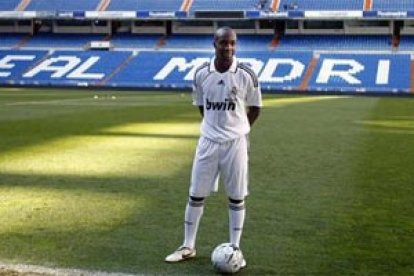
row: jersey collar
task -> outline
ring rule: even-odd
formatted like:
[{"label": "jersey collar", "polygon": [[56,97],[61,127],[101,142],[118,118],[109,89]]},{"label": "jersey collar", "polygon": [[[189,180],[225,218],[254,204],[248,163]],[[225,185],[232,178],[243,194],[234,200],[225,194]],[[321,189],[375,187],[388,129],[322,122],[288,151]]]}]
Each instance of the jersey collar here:
[{"label": "jersey collar", "polygon": [[[237,69],[237,60],[236,56],[233,56],[233,60],[232,64],[229,69],[228,72],[235,73]],[[215,57],[213,57],[210,62],[209,71],[211,72],[215,72],[217,71],[214,64],[216,63],[214,63],[215,61]]]}]

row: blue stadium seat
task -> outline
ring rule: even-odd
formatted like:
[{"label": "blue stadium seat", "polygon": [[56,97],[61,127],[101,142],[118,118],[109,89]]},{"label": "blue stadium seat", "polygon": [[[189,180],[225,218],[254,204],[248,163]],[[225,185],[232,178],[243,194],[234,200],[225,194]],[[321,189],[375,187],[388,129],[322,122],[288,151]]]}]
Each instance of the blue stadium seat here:
[{"label": "blue stadium seat", "polygon": [[170,36],[165,40],[165,44],[162,48],[171,49],[212,49],[213,36],[211,35],[205,35],[179,34],[175,34]]},{"label": "blue stadium seat", "polygon": [[141,48],[148,49],[155,49],[160,40],[162,36],[163,35],[145,34],[136,34],[124,33],[120,33],[113,36],[112,35],[111,41],[114,47],[117,48],[134,48],[143,49]]},{"label": "blue stadium seat", "polygon": [[0,11],[13,11],[18,6],[21,1],[22,0],[10,0],[6,1],[2,0],[4,1],[0,1]]},{"label": "blue stadium seat", "polygon": [[290,9],[309,10],[363,10],[364,0],[334,0],[336,1],[328,0],[317,0],[319,1],[311,0],[281,0],[279,8],[279,11],[292,10]]},{"label": "blue stadium seat", "polygon": [[161,0],[156,1],[150,0],[111,0],[110,4],[107,9],[109,11],[135,11],[139,10],[152,11],[179,11],[183,0]]},{"label": "blue stadium seat", "polygon": [[[312,76],[308,87],[313,90],[338,91],[346,91],[353,92],[364,89],[368,91],[381,92],[385,92],[389,93],[395,90],[406,90],[410,85],[410,55],[380,54],[321,54],[314,72],[320,72]],[[385,62],[390,65],[387,78],[384,78],[384,73],[379,78],[378,74],[378,65],[380,61]],[[329,66],[324,69],[332,71],[324,71],[322,67],[327,58],[331,63],[337,61],[344,61],[344,63],[339,63],[333,68]],[[331,72],[344,72],[345,73],[334,74]],[[355,69],[355,65],[359,65],[359,69]],[[379,81],[386,81],[380,85]],[[352,72],[352,67],[356,70]]]},{"label": "blue stadium seat", "polygon": [[[259,1],[257,0],[236,0],[238,1],[232,0],[194,0],[190,10],[190,12],[193,12],[199,10],[253,10],[257,10]],[[268,5],[269,5],[271,1],[272,0],[268,0],[267,6]]]},{"label": "blue stadium seat", "polygon": [[37,47],[42,48],[46,47],[51,48],[82,48],[86,46],[88,42],[95,41],[102,41],[105,36],[100,34],[59,34],[39,33],[31,38],[23,47],[32,47],[36,48]]},{"label": "blue stadium seat", "polygon": [[[50,52],[46,51],[16,50],[0,50],[0,61],[4,58],[9,66],[3,66],[1,72],[0,83],[9,84],[65,86],[91,86],[95,85],[115,87],[190,88],[196,68],[205,62],[210,60],[213,54],[209,52],[183,51],[141,51],[136,55],[131,51],[58,51]],[[387,93],[410,93],[411,81],[411,54],[397,54],[393,53],[381,54],[361,52],[357,53],[348,53],[339,54],[321,53],[306,85],[310,91],[341,91],[353,93],[360,93],[364,91]],[[316,58],[311,51],[243,51],[238,54],[238,60],[251,66],[257,73],[262,86],[263,90],[279,91],[297,89],[303,86],[312,58]]]},{"label": "blue stadium seat", "polygon": [[414,35],[404,35],[400,37],[400,43],[398,49],[401,50],[408,50],[413,51],[414,49]]},{"label": "blue stadium seat", "polygon": [[18,45],[27,34],[22,34],[4,33],[0,33],[0,47],[3,48],[12,48],[18,46]]},{"label": "blue stadium seat", "polygon": [[29,50],[0,50],[0,60],[7,56],[17,56],[17,59],[9,59],[8,63],[14,65],[10,67],[6,66],[1,68],[0,80],[0,84],[12,84],[21,83],[23,80],[22,76],[29,68],[33,67],[33,65],[38,63],[41,59],[47,56],[47,51],[41,51],[37,50],[33,51]]},{"label": "blue stadium seat", "polygon": [[[95,61],[88,66],[87,73],[87,77],[78,77],[74,76],[68,77],[69,72],[59,77],[52,77],[53,71],[47,70],[43,70],[31,76],[27,76],[23,79],[28,83],[42,85],[65,86],[76,86],[89,84],[90,85],[97,85],[104,82],[106,77],[116,70],[131,56],[132,52],[122,51],[76,51],[57,51],[47,57],[57,59],[64,57],[71,59],[76,56],[76,62],[84,62],[92,57]],[[56,66],[62,66],[68,63],[65,59],[60,61],[56,61]]]},{"label": "blue stadium seat", "polygon": [[[163,45],[163,49],[170,49],[174,50],[179,49],[188,49],[192,50],[196,49],[211,50],[213,51],[213,34],[205,35],[175,34],[168,37],[164,46]],[[271,42],[272,42],[273,35],[238,35],[238,40],[237,51],[267,51]]]},{"label": "blue stadium seat", "polygon": [[76,1],[54,0],[31,0],[25,10],[28,11],[72,11],[83,10],[92,11],[96,9],[100,3],[100,0]]},{"label": "blue stadium seat", "polygon": [[333,50],[337,49],[370,50],[391,50],[391,37],[386,35],[286,35],[283,36],[277,49],[286,50]]},{"label": "blue stadium seat", "polygon": [[414,0],[400,0],[396,1],[384,0],[377,0],[373,1],[373,10],[395,11],[401,11],[414,10]]},{"label": "blue stadium seat", "polygon": [[238,35],[238,50],[241,51],[266,51],[268,50],[273,38],[273,35]]}]

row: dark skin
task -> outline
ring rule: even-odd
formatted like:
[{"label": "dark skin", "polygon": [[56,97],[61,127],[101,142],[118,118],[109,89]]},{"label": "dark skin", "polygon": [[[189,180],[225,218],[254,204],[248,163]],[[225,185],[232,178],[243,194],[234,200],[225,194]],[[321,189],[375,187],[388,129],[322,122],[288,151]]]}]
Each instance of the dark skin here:
[{"label": "dark skin", "polygon": [[[215,67],[218,72],[223,73],[227,71],[231,66],[233,62],[233,57],[236,51],[237,37],[235,31],[228,27],[224,27],[217,30],[214,36],[214,40],[213,44],[215,49]],[[259,116],[260,112],[260,108],[255,106],[249,106],[248,108],[247,115],[250,126],[252,126]],[[204,110],[203,106],[199,106],[199,110],[202,117],[204,114]]]},{"label": "dark skin", "polygon": [[[226,27],[224,27],[217,30],[214,36],[214,40],[213,44],[215,49],[215,67],[218,72],[223,73],[227,71],[231,66],[233,62],[233,58],[235,53],[237,41],[237,36],[233,29]],[[260,112],[260,107],[252,106],[248,107],[247,115],[250,126],[252,126],[259,116]],[[243,200],[238,200],[229,198],[230,203],[239,204],[243,202]],[[190,196],[193,201],[202,201],[205,199],[203,198],[194,197]],[[204,116],[204,106],[199,106],[199,110],[202,117]]]}]

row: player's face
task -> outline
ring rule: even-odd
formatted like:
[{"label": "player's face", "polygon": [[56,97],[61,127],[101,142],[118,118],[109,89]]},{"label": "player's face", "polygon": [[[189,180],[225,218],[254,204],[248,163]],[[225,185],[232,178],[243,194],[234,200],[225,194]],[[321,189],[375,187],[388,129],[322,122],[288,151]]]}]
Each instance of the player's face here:
[{"label": "player's face", "polygon": [[234,54],[235,54],[236,44],[236,36],[235,32],[231,30],[227,30],[217,35],[214,42],[216,57],[218,60],[225,61],[231,61]]}]

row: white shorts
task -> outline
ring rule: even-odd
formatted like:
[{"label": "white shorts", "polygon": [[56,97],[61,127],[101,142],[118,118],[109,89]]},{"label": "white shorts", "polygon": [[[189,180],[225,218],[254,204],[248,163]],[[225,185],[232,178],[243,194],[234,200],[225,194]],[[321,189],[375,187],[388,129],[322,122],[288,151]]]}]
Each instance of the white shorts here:
[{"label": "white shorts", "polygon": [[195,154],[192,171],[190,190],[189,189],[190,196],[199,197],[205,197],[209,195],[211,191],[217,191],[218,186],[219,174],[223,175],[227,196],[236,200],[241,200],[248,195],[248,135],[226,142],[218,143],[204,137],[200,137]]}]

